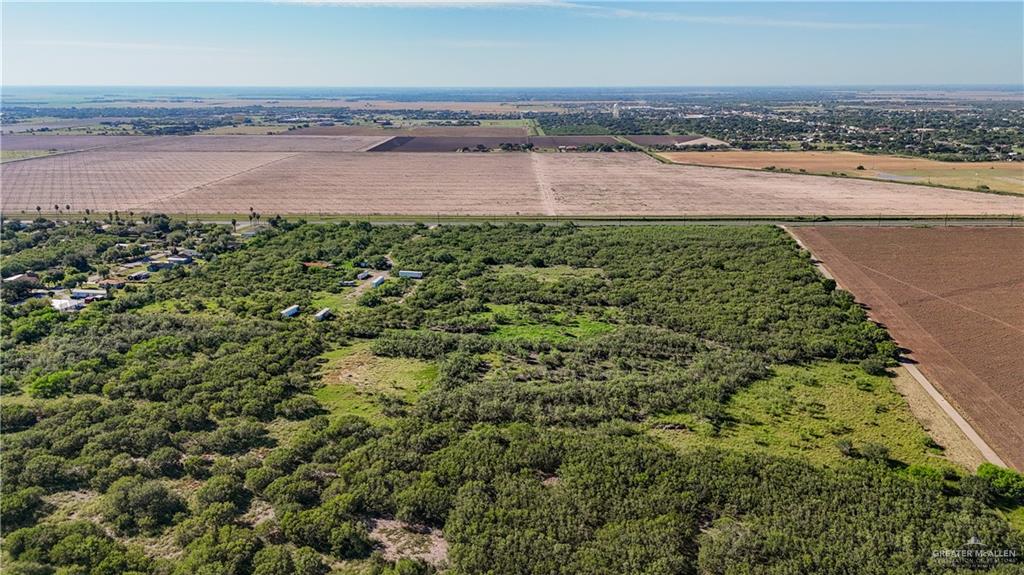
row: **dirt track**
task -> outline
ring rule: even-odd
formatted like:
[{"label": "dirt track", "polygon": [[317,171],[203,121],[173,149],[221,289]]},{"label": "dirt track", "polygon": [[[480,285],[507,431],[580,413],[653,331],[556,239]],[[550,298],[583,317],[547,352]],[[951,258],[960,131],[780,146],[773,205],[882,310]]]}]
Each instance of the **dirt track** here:
[{"label": "dirt track", "polygon": [[918,368],[1009,466],[1024,470],[1024,353],[1024,236],[1024,229],[998,228],[828,228],[795,228],[791,231],[830,269],[840,284],[870,308],[871,317],[886,326],[899,345],[909,350],[909,357],[918,364]]},{"label": "dirt track", "polygon": [[641,153],[583,154],[497,152],[484,154],[432,153],[411,154],[322,151],[363,146],[365,138],[203,136],[149,142],[6,163],[0,167],[2,209],[7,213],[69,203],[72,209],[158,211],[173,213],[242,213],[252,206],[265,213],[295,214],[492,215],[616,216],[805,215],[863,216],[1024,214],[1024,197],[994,195],[889,183],[662,164]]}]

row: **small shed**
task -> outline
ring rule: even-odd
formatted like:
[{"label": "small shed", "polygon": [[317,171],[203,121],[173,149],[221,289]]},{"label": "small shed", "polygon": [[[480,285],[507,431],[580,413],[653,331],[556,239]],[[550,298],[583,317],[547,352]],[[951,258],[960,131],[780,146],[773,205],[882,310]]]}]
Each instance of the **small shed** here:
[{"label": "small shed", "polygon": [[60,312],[67,312],[76,311],[81,309],[85,306],[81,301],[69,299],[52,299],[50,302],[52,308]]},{"label": "small shed", "polygon": [[400,278],[421,279],[423,278],[424,274],[422,271],[405,270],[399,270],[398,274]]},{"label": "small shed", "polygon": [[361,272],[356,276],[358,280],[364,280],[372,276],[371,272],[367,270]]},{"label": "small shed", "polygon": [[383,284],[387,277],[383,276],[379,276],[374,278],[371,282],[371,287],[376,288]]},{"label": "small shed", "polygon": [[340,282],[340,286],[343,287],[354,287],[357,285],[355,281],[349,280],[344,280]]},{"label": "small shed", "polygon": [[281,316],[284,318],[288,318],[297,315],[300,309],[300,305],[293,305],[281,311]]},{"label": "small shed", "polygon": [[323,308],[317,312],[314,316],[317,321],[323,321],[331,316],[331,308]]},{"label": "small shed", "polygon": [[108,292],[104,289],[94,289],[76,288],[71,291],[71,299],[81,299],[92,298],[96,299],[105,298]]}]

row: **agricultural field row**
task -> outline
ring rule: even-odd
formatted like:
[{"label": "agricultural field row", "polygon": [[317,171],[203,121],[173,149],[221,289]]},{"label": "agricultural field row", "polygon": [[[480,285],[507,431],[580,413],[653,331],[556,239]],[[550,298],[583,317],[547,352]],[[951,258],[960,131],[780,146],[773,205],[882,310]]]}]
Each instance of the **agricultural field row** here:
[{"label": "agricultural field row", "polygon": [[[323,147],[364,148],[374,144],[360,136],[326,142],[314,137],[266,137],[293,143],[284,148],[254,148],[249,151],[211,151],[239,149],[233,136],[207,136],[138,143],[4,163],[1,169],[3,210],[10,215],[67,206],[73,211],[142,211],[172,213],[245,213],[250,207],[267,214],[379,214],[428,215],[669,216],[691,215],[834,216],[968,215],[1024,214],[1024,198],[892,183],[663,164],[642,153],[568,154],[335,153],[312,151]],[[177,151],[179,143],[187,150],[191,139],[208,143],[210,151]]]}]

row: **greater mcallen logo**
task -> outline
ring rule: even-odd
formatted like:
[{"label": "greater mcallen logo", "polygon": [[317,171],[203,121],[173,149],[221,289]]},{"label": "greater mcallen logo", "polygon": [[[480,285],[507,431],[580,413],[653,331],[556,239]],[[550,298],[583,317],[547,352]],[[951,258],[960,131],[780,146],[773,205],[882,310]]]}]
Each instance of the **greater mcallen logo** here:
[{"label": "greater mcallen logo", "polygon": [[933,551],[932,558],[936,562],[974,568],[1004,564],[1017,564],[1021,559],[1016,549],[996,549],[990,548],[978,536],[971,536],[960,548],[952,549],[944,549]]}]

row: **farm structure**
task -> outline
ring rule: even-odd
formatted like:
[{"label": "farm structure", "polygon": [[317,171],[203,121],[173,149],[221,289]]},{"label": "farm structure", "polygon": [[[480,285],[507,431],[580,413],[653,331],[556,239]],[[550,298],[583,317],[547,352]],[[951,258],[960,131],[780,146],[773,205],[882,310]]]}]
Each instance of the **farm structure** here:
[{"label": "farm structure", "polygon": [[124,211],[177,213],[245,213],[251,207],[265,214],[437,215],[662,216],[689,215],[841,215],[860,216],[1024,214],[1024,198],[883,182],[663,164],[642,153],[586,154],[530,153],[459,154],[453,153],[373,153],[258,151],[158,151],[141,147],[91,150],[6,163],[0,167],[3,184],[0,194],[5,215],[69,205],[72,211]]},{"label": "farm structure", "polygon": [[841,287],[853,293],[857,300],[869,307],[872,318],[887,327],[899,346],[906,349],[918,368],[1007,464],[1024,471],[1024,353],[1024,228],[890,228],[816,227],[792,229],[795,234],[835,277]]}]

